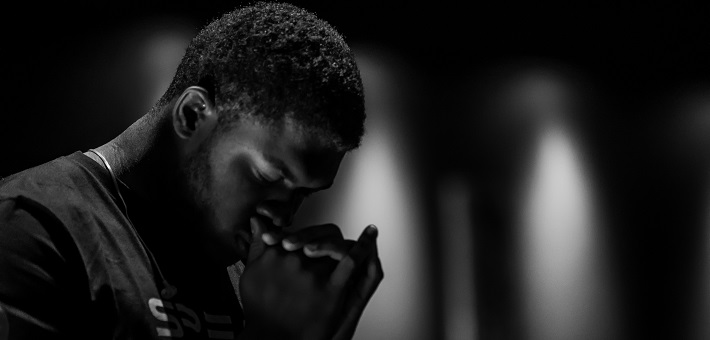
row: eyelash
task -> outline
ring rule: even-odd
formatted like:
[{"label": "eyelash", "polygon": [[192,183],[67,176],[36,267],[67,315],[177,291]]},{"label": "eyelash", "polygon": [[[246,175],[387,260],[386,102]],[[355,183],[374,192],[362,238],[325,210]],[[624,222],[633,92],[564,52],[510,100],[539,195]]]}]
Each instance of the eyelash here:
[{"label": "eyelash", "polygon": [[257,180],[265,184],[272,184],[277,182],[281,180],[281,178],[276,179],[274,180],[270,180],[260,172],[255,170],[254,173]]},{"label": "eyelash", "polygon": [[[254,169],[253,174],[254,172],[254,177],[260,182],[264,184],[269,184],[267,185],[273,184],[281,180],[283,178],[279,178],[275,180],[271,180],[267,179],[265,175],[264,175],[259,171]],[[309,197],[316,192],[301,192],[300,194],[303,199],[305,199]]]}]

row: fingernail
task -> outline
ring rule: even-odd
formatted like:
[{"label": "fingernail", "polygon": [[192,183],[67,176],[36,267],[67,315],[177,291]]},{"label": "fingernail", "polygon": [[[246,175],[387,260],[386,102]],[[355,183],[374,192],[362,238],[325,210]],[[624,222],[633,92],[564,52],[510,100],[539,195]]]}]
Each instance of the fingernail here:
[{"label": "fingernail", "polygon": [[308,256],[312,255],[317,250],[317,246],[313,244],[308,244],[303,247],[304,251],[304,253]]},{"label": "fingernail", "polygon": [[266,244],[271,246],[276,244],[278,241],[272,234],[268,233],[264,233],[263,235],[262,233],[262,239]]},{"label": "fingernail", "polygon": [[373,224],[370,224],[367,228],[366,233],[367,231],[368,235],[375,237],[378,235],[378,231],[377,227]]},{"label": "fingernail", "polygon": [[290,251],[298,249],[298,245],[297,245],[295,240],[288,238],[282,240],[282,245],[284,249]]}]

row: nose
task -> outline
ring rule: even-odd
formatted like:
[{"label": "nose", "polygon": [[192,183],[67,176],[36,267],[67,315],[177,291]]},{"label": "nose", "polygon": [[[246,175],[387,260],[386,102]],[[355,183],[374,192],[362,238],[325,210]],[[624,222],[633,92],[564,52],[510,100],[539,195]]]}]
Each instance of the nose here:
[{"label": "nose", "polygon": [[273,200],[264,202],[257,207],[257,213],[270,219],[275,226],[281,228],[285,228],[291,225],[296,211],[301,203],[294,199],[286,201],[279,201]]},{"label": "nose", "polygon": [[273,225],[279,228],[285,228],[290,226],[296,212],[305,198],[302,191],[298,189],[290,189],[282,188],[282,190],[275,190],[265,197],[261,203],[257,205],[256,211],[258,214],[268,218],[272,221]]}]

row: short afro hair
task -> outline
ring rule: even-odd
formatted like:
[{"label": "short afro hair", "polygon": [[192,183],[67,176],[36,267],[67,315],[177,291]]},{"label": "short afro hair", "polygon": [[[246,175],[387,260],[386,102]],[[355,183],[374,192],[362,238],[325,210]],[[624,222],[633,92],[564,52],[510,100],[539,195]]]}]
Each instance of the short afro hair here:
[{"label": "short afro hair", "polygon": [[281,3],[258,2],[227,13],[205,26],[189,44],[169,88],[153,109],[159,111],[190,86],[197,85],[207,89],[219,113],[220,130],[224,130],[240,119],[248,117],[270,125],[288,119],[295,121],[307,133],[313,135],[339,151],[348,151],[359,147],[364,131],[365,110],[362,81],[353,54],[342,35],[329,24],[312,13],[292,5]]}]

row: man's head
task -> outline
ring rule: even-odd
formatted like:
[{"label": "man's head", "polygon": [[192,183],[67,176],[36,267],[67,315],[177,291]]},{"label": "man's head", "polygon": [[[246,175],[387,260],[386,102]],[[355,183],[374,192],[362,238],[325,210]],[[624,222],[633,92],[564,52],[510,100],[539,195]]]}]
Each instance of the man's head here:
[{"label": "man's head", "polygon": [[353,55],[343,38],[333,27],[313,14],[291,5],[274,3],[258,3],[252,6],[243,7],[222,16],[203,28],[189,45],[170,86],[156,106],[163,108],[190,86],[200,86],[206,89],[220,115],[219,130],[224,130],[245,117],[254,118],[264,123],[276,123],[287,118],[297,121],[311,135],[318,136],[343,152],[358,147],[364,130],[363,125],[365,116],[362,83]]},{"label": "man's head", "polygon": [[311,13],[287,4],[259,3],[226,14],[208,25],[192,40],[169,88],[151,113],[169,113],[179,150],[182,178],[186,184],[188,203],[194,207],[203,223],[198,228],[207,249],[226,264],[245,257],[251,236],[249,219],[260,218],[267,225],[278,228],[287,226],[304,197],[313,192],[327,188],[332,184],[344,154],[359,146],[364,130],[364,103],[361,79],[352,53],[342,37],[329,25]]}]

